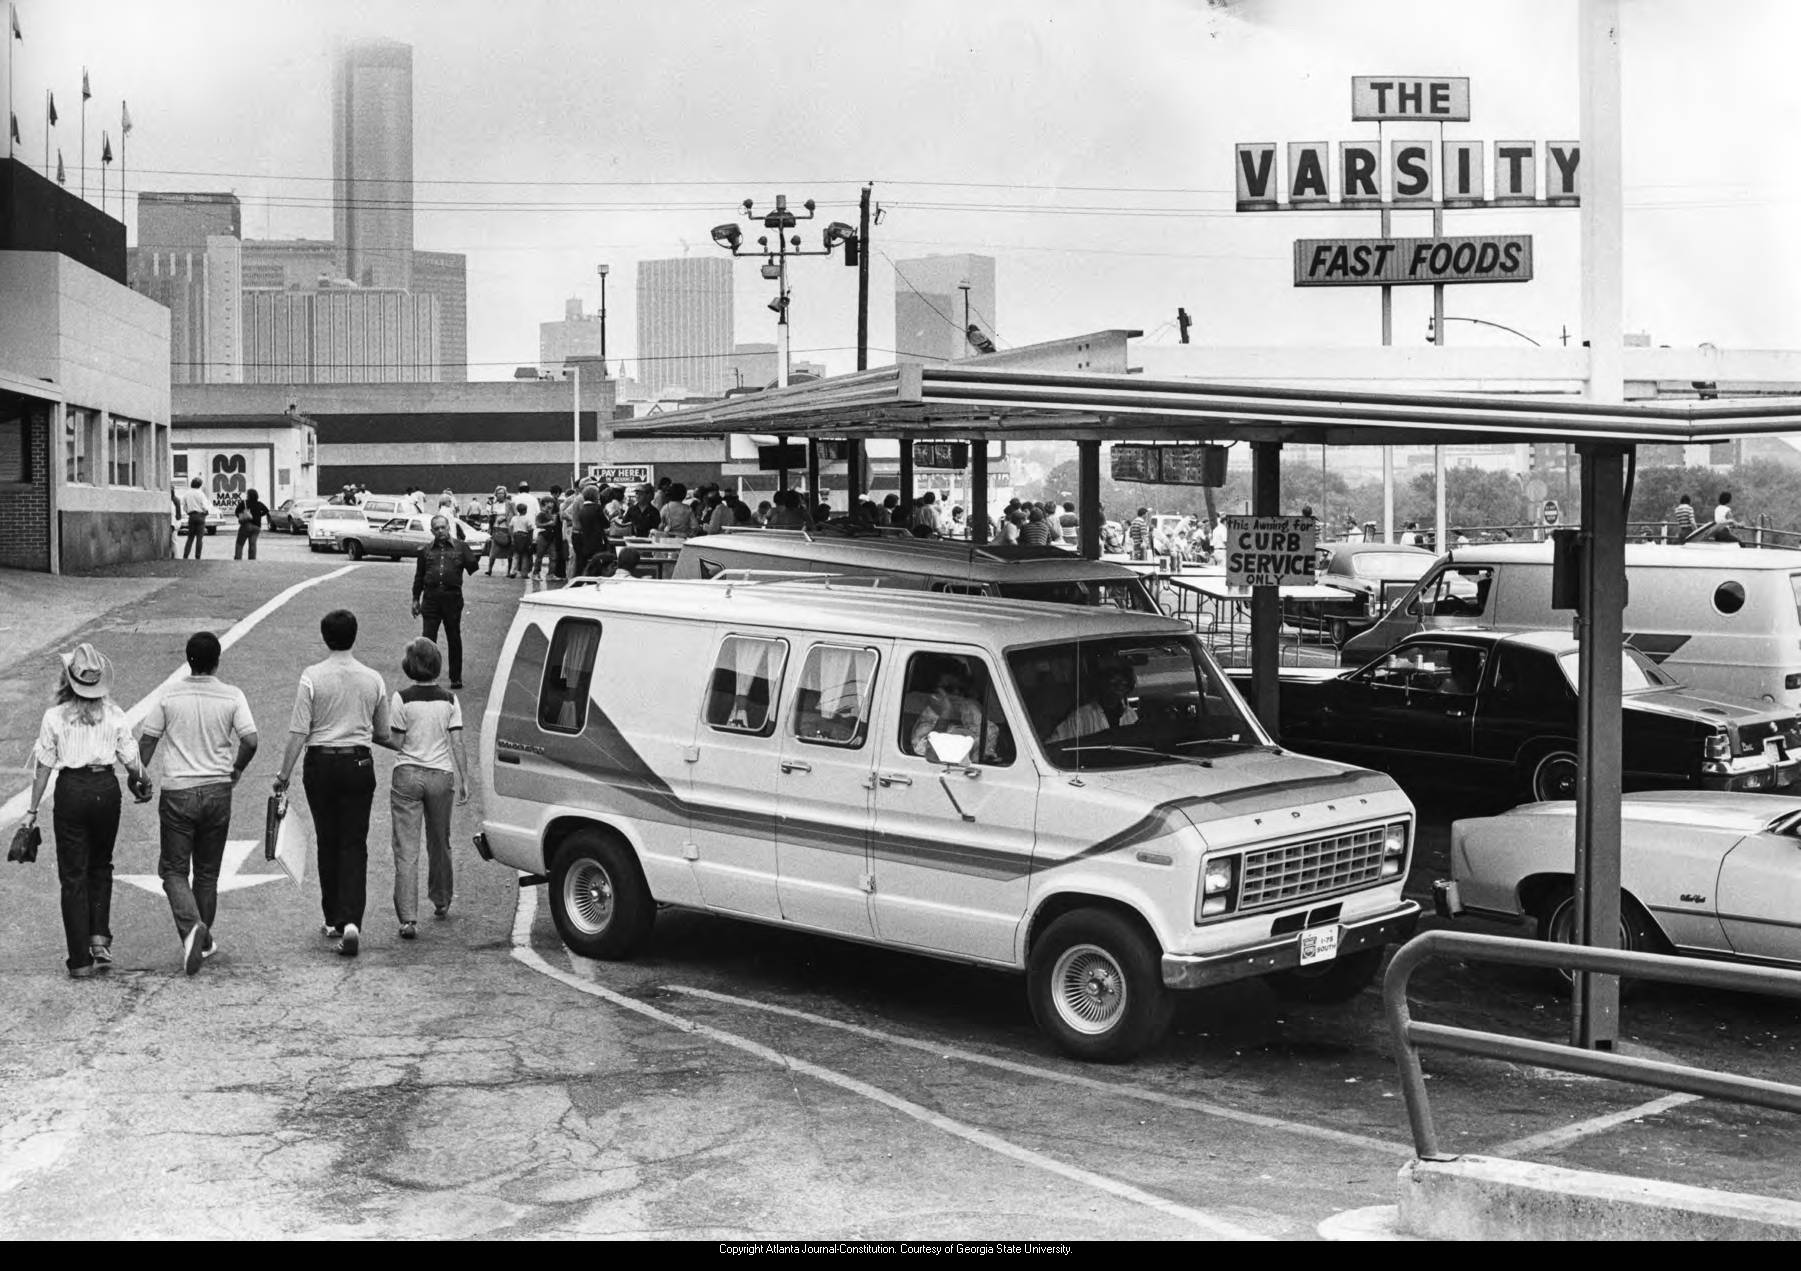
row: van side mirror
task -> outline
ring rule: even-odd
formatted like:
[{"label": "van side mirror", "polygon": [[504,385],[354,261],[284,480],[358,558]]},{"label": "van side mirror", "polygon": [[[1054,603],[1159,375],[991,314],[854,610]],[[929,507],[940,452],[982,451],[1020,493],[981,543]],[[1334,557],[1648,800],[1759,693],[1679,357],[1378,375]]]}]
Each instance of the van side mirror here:
[{"label": "van side mirror", "polygon": [[926,741],[926,757],[935,764],[956,766],[965,764],[974,748],[975,738],[965,735],[933,731],[928,734]]}]

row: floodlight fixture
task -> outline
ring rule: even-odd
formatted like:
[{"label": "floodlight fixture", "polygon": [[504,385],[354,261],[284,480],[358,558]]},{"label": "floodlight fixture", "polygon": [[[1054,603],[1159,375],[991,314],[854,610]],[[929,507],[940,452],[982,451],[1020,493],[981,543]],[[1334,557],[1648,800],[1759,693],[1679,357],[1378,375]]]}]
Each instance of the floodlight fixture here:
[{"label": "floodlight fixture", "polygon": [[710,234],[716,243],[729,251],[736,252],[742,240],[742,231],[736,223],[724,223],[713,228]]}]

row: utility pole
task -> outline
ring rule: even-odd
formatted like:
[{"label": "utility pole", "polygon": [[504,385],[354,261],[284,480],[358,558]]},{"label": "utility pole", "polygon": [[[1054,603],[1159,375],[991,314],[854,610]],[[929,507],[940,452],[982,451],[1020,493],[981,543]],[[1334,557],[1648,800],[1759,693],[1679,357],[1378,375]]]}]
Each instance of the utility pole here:
[{"label": "utility pole", "polygon": [[[869,290],[869,261],[871,222],[872,185],[867,182],[861,191],[859,205],[859,227],[857,245],[858,290],[857,313],[857,354],[856,369],[860,372],[868,369]],[[852,439],[846,443],[848,502],[853,512],[866,493],[863,480],[865,445],[863,439]]]}]

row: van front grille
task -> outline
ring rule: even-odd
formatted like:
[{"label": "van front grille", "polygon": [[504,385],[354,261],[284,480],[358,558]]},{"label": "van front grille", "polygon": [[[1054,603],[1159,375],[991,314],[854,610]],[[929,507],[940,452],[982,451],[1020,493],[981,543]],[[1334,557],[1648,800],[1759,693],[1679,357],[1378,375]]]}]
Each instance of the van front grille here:
[{"label": "van front grille", "polygon": [[1383,860],[1383,827],[1377,826],[1341,835],[1250,852],[1245,855],[1238,912],[1287,905],[1306,898],[1338,892],[1379,879]]}]

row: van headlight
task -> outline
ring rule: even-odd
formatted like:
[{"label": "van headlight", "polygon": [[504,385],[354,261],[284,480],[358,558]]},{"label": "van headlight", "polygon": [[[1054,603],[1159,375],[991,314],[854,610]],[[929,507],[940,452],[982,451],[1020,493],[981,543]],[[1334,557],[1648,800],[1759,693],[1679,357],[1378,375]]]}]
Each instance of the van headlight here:
[{"label": "van headlight", "polygon": [[1235,902],[1238,857],[1231,856],[1208,859],[1204,865],[1196,920],[1223,915],[1231,911]]},{"label": "van headlight", "polygon": [[1408,846],[1408,826],[1404,821],[1386,826],[1383,835],[1383,858],[1380,872],[1383,877],[1390,877],[1400,874],[1405,868]]}]

